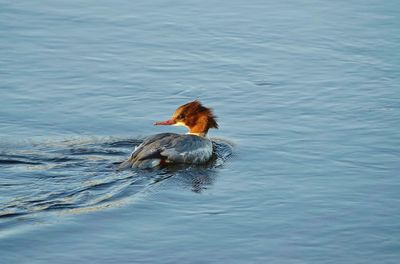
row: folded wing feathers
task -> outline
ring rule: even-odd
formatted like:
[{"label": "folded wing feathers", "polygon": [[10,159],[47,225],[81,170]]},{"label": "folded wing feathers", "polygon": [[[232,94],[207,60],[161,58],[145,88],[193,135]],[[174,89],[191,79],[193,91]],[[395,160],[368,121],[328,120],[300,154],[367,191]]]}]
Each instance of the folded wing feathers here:
[{"label": "folded wing feathers", "polygon": [[212,156],[212,144],[210,140],[190,135],[182,135],[171,133],[161,133],[148,138],[140,145],[134,151],[128,161],[132,166],[142,167],[140,163],[150,163],[146,160],[152,160],[151,164],[159,165],[155,161],[165,160],[170,162],[185,163],[204,163]]}]

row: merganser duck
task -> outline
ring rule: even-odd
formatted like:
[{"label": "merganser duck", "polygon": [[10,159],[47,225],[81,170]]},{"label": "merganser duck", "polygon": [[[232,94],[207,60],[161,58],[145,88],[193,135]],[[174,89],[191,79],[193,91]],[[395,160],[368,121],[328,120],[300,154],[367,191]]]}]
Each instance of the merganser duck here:
[{"label": "merganser duck", "polygon": [[203,106],[200,102],[196,100],[183,105],[177,108],[171,119],[161,122],[154,123],[154,125],[163,125],[186,126],[189,130],[188,134],[162,133],[151,136],[144,140],[133,152],[128,160],[120,164],[119,169],[130,168],[135,168],[146,169],[164,165],[170,163],[204,164],[211,159],[213,152],[213,144],[206,136],[210,128],[219,128],[214,115],[212,109]]}]

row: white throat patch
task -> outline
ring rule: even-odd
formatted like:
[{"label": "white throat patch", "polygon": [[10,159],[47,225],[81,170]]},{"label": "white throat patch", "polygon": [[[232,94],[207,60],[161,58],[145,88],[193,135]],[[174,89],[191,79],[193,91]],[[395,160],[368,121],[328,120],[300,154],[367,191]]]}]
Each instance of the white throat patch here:
[{"label": "white throat patch", "polygon": [[188,127],[184,124],[186,123],[180,122],[176,122],[176,123],[172,125],[174,126],[181,126]]}]

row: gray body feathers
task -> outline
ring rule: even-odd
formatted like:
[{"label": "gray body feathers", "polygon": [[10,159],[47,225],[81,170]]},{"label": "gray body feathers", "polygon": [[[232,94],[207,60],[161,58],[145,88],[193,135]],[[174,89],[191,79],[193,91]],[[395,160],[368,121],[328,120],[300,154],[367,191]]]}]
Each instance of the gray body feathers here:
[{"label": "gray body feathers", "polygon": [[213,150],[212,142],[206,138],[194,135],[187,134],[165,133],[160,133],[146,138],[133,152],[128,160],[122,163],[118,169],[122,169],[131,167],[135,167],[143,169],[148,168],[152,168],[157,166],[164,162],[169,163],[177,163],[200,164],[207,162],[211,159]]}]

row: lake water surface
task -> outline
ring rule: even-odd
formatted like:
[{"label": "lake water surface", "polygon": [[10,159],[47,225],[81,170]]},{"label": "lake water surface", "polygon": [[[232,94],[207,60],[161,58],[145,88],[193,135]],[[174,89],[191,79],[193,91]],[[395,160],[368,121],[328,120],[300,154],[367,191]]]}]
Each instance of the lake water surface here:
[{"label": "lake water surface", "polygon": [[[400,263],[400,1],[243,1],[24,1],[0,1],[0,263],[271,263]],[[169,118],[176,107],[196,98],[213,108],[218,117],[220,128],[209,133],[216,143],[217,161],[208,167],[169,169],[158,171],[115,171],[115,164],[123,160],[145,136],[166,131],[184,133],[184,129],[177,127],[153,127],[152,122]]]}]

